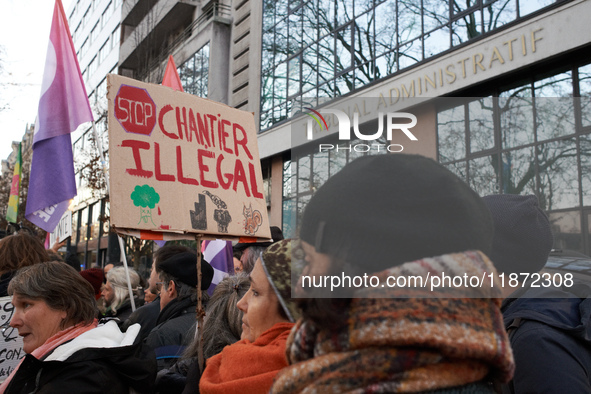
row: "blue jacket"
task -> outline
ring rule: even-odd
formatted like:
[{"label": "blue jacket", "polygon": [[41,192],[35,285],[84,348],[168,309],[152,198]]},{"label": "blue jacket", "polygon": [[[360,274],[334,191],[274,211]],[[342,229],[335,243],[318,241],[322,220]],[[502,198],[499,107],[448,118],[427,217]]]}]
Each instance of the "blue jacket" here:
[{"label": "blue jacket", "polygon": [[507,298],[502,307],[504,323],[509,335],[515,359],[516,368],[514,377],[508,388],[504,388],[504,392],[519,393],[591,393],[591,297],[591,286],[584,284],[578,284],[570,288],[531,288],[521,291],[518,298]]}]

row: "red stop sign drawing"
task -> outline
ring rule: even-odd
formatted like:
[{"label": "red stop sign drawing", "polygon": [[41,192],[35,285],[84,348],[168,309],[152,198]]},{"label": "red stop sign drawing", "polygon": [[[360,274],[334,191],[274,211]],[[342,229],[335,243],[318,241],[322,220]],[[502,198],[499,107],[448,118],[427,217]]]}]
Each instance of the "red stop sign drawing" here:
[{"label": "red stop sign drawing", "polygon": [[125,85],[121,85],[115,99],[115,116],[119,121],[123,128],[128,132],[145,135],[150,135],[156,123],[156,106],[146,90],[141,88]]}]

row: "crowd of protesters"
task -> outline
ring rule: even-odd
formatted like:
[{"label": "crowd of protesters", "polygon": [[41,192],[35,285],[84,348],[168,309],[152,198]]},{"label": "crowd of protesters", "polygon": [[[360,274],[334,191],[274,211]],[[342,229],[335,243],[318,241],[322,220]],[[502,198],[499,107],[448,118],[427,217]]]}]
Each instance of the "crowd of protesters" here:
[{"label": "crowd of protesters", "polygon": [[[279,228],[271,227],[272,241],[234,244],[234,270],[208,295],[215,271],[202,257],[198,276],[196,249],[170,243],[155,251],[149,279],[123,266],[85,269],[79,272],[24,230],[0,239],[0,296],[12,296],[14,312],[10,323],[23,339],[25,358],[0,386],[0,393],[129,393],[339,393],[343,392],[514,393],[591,393],[591,286],[578,282],[569,289],[559,286],[540,289],[527,282],[510,288],[502,275],[541,272],[553,245],[551,225],[535,196],[494,195],[481,197],[451,171],[421,155],[389,155],[367,156],[352,161],[317,190],[304,210],[297,239],[284,239]],[[450,276],[488,278],[487,286],[444,286],[435,290],[420,286],[396,287],[384,285],[392,277],[426,278],[444,274]],[[343,285],[336,289],[307,285],[303,278],[362,278],[365,274],[378,279],[370,285]],[[200,325],[199,303],[206,314]]]}]

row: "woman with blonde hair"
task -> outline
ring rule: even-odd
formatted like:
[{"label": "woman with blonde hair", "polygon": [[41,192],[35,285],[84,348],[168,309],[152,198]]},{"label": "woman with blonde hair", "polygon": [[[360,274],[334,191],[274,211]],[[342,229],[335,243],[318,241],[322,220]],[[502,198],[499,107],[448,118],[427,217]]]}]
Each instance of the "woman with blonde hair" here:
[{"label": "woman with blonde hair", "polygon": [[[116,317],[123,322],[131,315],[132,311],[126,272],[123,266],[113,268],[106,273],[106,282],[102,289],[102,293],[107,309],[105,313],[105,317]],[[129,276],[131,283],[132,291],[137,292],[140,281],[140,278],[136,271],[129,267]],[[137,307],[139,300],[134,293],[134,299]]]}]

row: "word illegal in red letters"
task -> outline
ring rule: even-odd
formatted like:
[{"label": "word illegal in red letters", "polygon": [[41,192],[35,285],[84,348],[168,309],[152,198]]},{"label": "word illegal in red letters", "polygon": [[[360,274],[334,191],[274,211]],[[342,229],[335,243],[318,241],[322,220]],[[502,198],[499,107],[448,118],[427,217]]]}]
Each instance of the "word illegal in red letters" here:
[{"label": "word illegal in red letters", "polygon": [[[163,147],[157,142],[152,143],[132,139],[122,140],[121,147],[129,147],[132,151],[135,167],[126,169],[127,174],[148,179],[154,177],[157,181],[170,182],[177,182],[214,189],[221,188],[227,190],[231,188],[236,192],[241,183],[247,197],[264,198],[257,185],[255,169],[254,164],[247,159],[248,177],[242,160],[231,156],[226,158],[222,152],[216,156],[216,152],[199,148],[195,151],[194,147],[183,145],[169,146]],[[154,168],[145,168],[142,159],[142,152],[146,155],[154,154]],[[164,173],[162,162],[169,167],[173,155],[176,159],[176,173]]]}]

